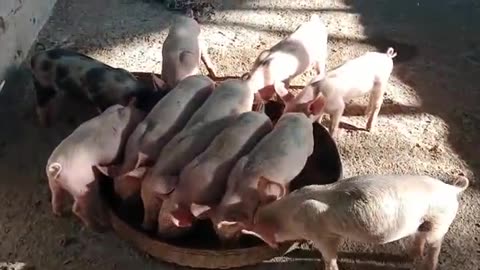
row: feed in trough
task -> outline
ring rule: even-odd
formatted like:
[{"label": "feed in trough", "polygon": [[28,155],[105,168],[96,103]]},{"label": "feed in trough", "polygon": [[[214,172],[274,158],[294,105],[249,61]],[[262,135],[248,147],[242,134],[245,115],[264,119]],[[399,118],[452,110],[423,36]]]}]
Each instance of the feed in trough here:
[{"label": "feed in trough", "polygon": [[[256,213],[253,226],[243,231],[260,237],[274,248],[279,242],[303,239],[312,241],[315,248],[319,250],[323,257],[326,270],[338,270],[337,259],[337,250],[344,239],[367,243],[383,244],[412,236],[414,240],[410,249],[410,256],[423,260],[423,269],[435,270],[443,239],[455,217],[459,206],[458,197],[469,186],[469,179],[459,176],[449,184],[427,176],[401,175],[367,176],[347,178],[329,185],[312,185],[297,190],[276,201],[261,207]],[[425,244],[429,244],[423,259]]]}]

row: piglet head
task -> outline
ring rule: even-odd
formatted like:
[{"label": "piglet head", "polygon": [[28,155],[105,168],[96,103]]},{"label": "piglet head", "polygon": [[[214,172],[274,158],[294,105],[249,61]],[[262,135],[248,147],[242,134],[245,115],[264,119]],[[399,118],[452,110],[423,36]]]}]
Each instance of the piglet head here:
[{"label": "piglet head", "polygon": [[163,203],[159,214],[158,221],[158,226],[157,230],[159,235],[166,238],[171,238],[180,236],[185,233],[191,228],[193,220],[190,215],[181,208],[179,206],[172,198],[171,194]]},{"label": "piglet head", "polygon": [[260,205],[265,205],[285,196],[287,192],[287,188],[283,185],[274,181],[268,179],[264,177],[260,177],[257,184],[257,190],[259,195]]},{"label": "piglet head", "polygon": [[215,230],[217,234],[222,241],[236,241],[241,235],[241,230],[246,228],[246,222],[247,218],[241,213],[236,214],[231,213],[230,217],[225,220],[216,223]]},{"label": "piglet head", "polygon": [[140,193],[141,187],[141,178],[137,178],[129,175],[122,175],[117,177],[113,181],[115,193],[116,194],[123,200],[127,200],[126,199]]},{"label": "piglet head", "polygon": [[278,244],[275,237],[275,228],[274,226],[267,223],[263,223],[256,221],[255,221],[253,226],[247,229],[242,229],[242,234],[252,235],[258,238],[259,238],[273,248],[278,248]]},{"label": "piglet head", "polygon": [[323,112],[325,104],[325,97],[321,94],[315,96],[313,86],[307,85],[297,96],[293,96],[285,87],[282,83],[275,83],[275,91],[280,98],[281,98],[285,105],[283,113],[294,112],[301,112],[308,116],[312,122],[318,119],[319,114]]},{"label": "piglet head", "polygon": [[[210,217],[214,225],[215,230],[222,242],[237,240],[241,235],[241,230],[247,227],[252,218],[255,207],[258,203],[253,203],[259,201],[254,197],[245,201],[246,196],[242,198],[235,196],[227,200],[223,200],[221,204],[217,208],[217,209]],[[238,200],[234,199],[238,197]]]}]

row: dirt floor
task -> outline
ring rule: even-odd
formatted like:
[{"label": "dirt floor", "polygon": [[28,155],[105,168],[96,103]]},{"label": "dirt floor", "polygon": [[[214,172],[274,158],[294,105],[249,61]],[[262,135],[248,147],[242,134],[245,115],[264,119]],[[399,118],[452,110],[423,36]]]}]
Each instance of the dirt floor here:
[{"label": "dirt floor", "polygon": [[[344,128],[338,142],[344,165],[344,176],[372,173],[398,173],[427,174],[445,179],[458,172],[464,172],[474,184],[461,196],[461,209],[445,240],[440,257],[440,269],[480,269],[480,158],[480,105],[480,3],[474,0],[371,1],[338,0],[310,1],[267,0],[263,1],[226,0],[212,18],[202,24],[204,36],[210,47],[211,56],[221,75],[240,75],[247,70],[259,51],[272,45],[314,13],[321,15],[329,30],[329,55],[327,67],[331,68],[368,50],[384,50],[391,44],[398,50],[394,71],[379,119],[377,132],[368,133],[354,128],[364,128],[367,119],[361,114],[367,99],[356,99],[348,108],[343,119]],[[64,121],[52,129],[39,128],[34,115],[32,85],[24,71],[13,72],[0,95],[0,206],[0,262],[22,262],[40,269],[168,269],[176,267],[156,261],[137,251],[111,233],[98,234],[84,229],[74,217],[56,218],[51,213],[48,188],[44,173],[46,161],[52,150],[79,122]],[[161,46],[173,15],[155,1],[127,0],[59,0],[49,21],[41,32],[39,40],[47,45],[66,44],[109,64],[134,71],[161,72]],[[403,251],[399,243],[376,247],[349,243],[342,246],[341,269],[407,269],[412,264],[402,259]],[[289,255],[251,268],[276,269],[314,269],[318,254],[297,250]],[[314,72],[310,71],[293,82],[301,86]],[[69,121],[69,114],[61,115]]]}]

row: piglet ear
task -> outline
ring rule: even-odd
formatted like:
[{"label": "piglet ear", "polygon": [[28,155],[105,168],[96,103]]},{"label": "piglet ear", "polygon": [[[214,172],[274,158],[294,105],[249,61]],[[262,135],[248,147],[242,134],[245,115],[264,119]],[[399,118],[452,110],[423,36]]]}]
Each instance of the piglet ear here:
[{"label": "piglet ear", "polygon": [[101,173],[106,176],[111,177],[117,177],[119,173],[120,169],[118,165],[110,165],[106,166],[98,165],[93,166]]},{"label": "piglet ear", "polygon": [[135,168],[138,168],[144,165],[145,165],[145,164],[148,160],[148,156],[145,154],[141,152],[139,152],[137,158],[137,162],[135,166]]},{"label": "piglet ear", "polygon": [[56,162],[49,165],[47,173],[49,178],[53,179],[57,179],[60,174],[62,170],[62,165],[60,163]]},{"label": "piglet ear", "polygon": [[142,178],[144,177],[148,169],[149,168],[142,166],[144,167],[138,167],[135,169],[127,173],[126,176],[128,176],[141,179]]},{"label": "piglet ear", "polygon": [[162,90],[166,89],[166,82],[158,77],[152,70],[151,76],[152,76],[153,85],[155,90]]},{"label": "piglet ear", "polygon": [[206,205],[203,205],[192,203],[190,207],[190,212],[198,219],[204,219],[210,217],[213,211],[213,210],[210,206]]},{"label": "piglet ear", "polygon": [[325,98],[321,95],[319,96],[308,104],[308,110],[312,115],[316,115],[320,114],[323,110],[325,105]]},{"label": "piglet ear", "polygon": [[295,96],[288,91],[285,86],[283,82],[279,81],[276,81],[274,84],[274,89],[277,94],[282,100],[285,104],[291,101]]},{"label": "piglet ear", "polygon": [[260,200],[262,204],[267,204],[277,199],[282,197],[286,195],[286,190],[284,186],[276,182],[270,180],[264,177],[260,177],[260,178],[257,185],[257,189],[259,193],[260,197]]},{"label": "piglet ear", "polygon": [[251,229],[253,230],[243,229],[241,231],[243,234],[252,235],[258,238],[259,238],[269,245],[272,248],[278,248],[278,245],[272,232],[263,230],[263,231],[256,230],[256,228]]},{"label": "piglet ear", "polygon": [[191,213],[187,210],[186,209],[178,208],[170,213],[170,216],[174,225],[177,227],[181,227],[182,228],[187,227],[191,227],[194,218]]}]

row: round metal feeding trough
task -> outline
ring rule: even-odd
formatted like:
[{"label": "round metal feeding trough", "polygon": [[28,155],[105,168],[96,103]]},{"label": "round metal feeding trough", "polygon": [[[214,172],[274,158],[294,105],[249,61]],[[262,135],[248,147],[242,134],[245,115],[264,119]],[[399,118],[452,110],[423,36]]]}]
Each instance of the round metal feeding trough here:
[{"label": "round metal feeding trough", "polygon": [[[251,236],[244,236],[237,247],[226,249],[221,249],[219,244],[210,244],[216,237],[210,223],[206,221],[180,240],[173,240],[160,239],[143,231],[140,226],[143,215],[143,209],[140,198],[136,198],[134,203],[120,202],[113,193],[111,181],[102,181],[102,194],[109,208],[112,227],[115,232],[122,238],[133,244],[137,248],[162,261],[195,268],[223,269],[253,265],[283,254],[290,248],[291,244],[283,244],[277,249],[273,249],[259,240]],[[342,177],[342,166],[339,154],[335,143],[325,128],[314,122],[314,137],[315,141],[314,152],[309,158],[305,167],[302,171],[292,182],[290,187],[291,191],[307,185],[318,184],[326,184],[334,182]],[[266,114],[273,119],[280,117],[283,107],[281,103],[270,101],[266,106]],[[153,83],[149,73],[134,73],[139,79],[149,83]]]}]

